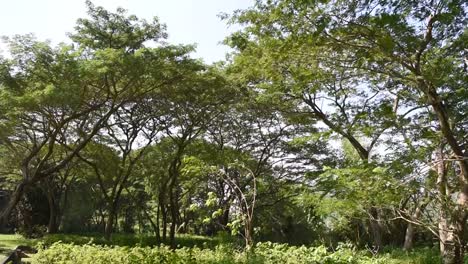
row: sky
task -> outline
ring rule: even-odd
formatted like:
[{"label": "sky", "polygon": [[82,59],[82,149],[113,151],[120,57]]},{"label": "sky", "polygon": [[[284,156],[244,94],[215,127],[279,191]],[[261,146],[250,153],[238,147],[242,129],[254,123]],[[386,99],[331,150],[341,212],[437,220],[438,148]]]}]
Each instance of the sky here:
[{"label": "sky", "polygon": [[[93,3],[114,12],[117,7],[122,7],[128,10],[128,14],[133,14],[145,19],[150,20],[155,16],[159,17],[160,21],[166,24],[169,36],[168,41],[173,44],[197,44],[197,50],[193,57],[202,58],[205,62],[210,63],[224,59],[229,49],[220,43],[224,38],[237,29],[235,26],[229,26],[217,16],[221,13],[231,13],[237,9],[244,9],[252,5],[255,0],[94,0]],[[54,44],[61,42],[69,42],[66,33],[72,31],[78,18],[86,17],[86,11],[85,0],[0,0],[0,36],[11,36],[17,34],[23,34],[34,33],[39,40],[49,40]],[[0,49],[5,50],[5,46],[0,44]]]}]

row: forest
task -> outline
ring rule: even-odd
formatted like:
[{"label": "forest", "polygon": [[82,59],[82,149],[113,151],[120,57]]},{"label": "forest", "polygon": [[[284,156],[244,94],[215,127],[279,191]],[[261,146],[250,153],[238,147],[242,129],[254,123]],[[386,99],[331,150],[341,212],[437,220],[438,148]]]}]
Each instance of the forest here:
[{"label": "forest", "polygon": [[86,1],[88,14],[77,21],[69,36],[70,42],[53,45],[30,34],[3,37],[9,51],[0,58],[0,247],[0,259],[6,248],[8,238],[18,239],[15,245],[31,245],[39,251],[31,256],[31,263],[435,263],[455,264],[467,263],[468,213],[468,2],[460,0],[257,0],[252,7],[221,15],[221,23],[238,26],[239,30],[226,37],[223,43],[232,49],[224,61],[208,64],[191,56],[196,46],[168,43],[165,21],[141,19],[122,8],[110,11]]}]

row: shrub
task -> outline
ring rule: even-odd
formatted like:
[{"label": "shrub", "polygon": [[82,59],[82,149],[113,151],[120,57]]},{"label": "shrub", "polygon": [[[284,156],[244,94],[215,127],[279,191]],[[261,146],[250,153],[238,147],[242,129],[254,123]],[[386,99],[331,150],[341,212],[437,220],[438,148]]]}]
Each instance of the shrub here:
[{"label": "shrub", "polygon": [[436,250],[427,248],[408,253],[400,250],[396,250],[382,255],[374,256],[368,252],[358,251],[350,245],[341,245],[336,249],[332,251],[323,246],[313,247],[297,246],[289,246],[285,244],[277,244],[269,242],[259,243],[250,251],[237,250],[231,246],[221,245],[211,249],[202,249],[197,247],[189,248],[185,247],[173,250],[166,246],[152,248],[148,247],[136,247],[114,246],[87,244],[83,245],[65,244],[61,242],[57,242],[46,248],[42,246],[37,254],[33,256],[32,263],[39,264],[55,263],[60,264],[102,264],[106,263],[121,264],[159,263],[182,264],[208,263],[235,264],[239,263],[258,264],[266,264],[281,263],[290,264],[297,263],[320,264],[392,264],[422,264],[441,263]]}]

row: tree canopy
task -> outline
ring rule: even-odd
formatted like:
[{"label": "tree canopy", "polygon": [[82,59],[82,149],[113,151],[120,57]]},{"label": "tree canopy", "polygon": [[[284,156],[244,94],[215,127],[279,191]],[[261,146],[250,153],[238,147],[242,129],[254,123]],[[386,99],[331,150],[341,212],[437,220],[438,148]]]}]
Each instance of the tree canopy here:
[{"label": "tree canopy", "polygon": [[38,226],[46,226],[47,232],[102,232],[108,241],[115,232],[154,234],[157,242],[177,247],[177,234],[238,237],[249,250],[255,247],[255,240],[303,244],[320,243],[330,247],[346,242],[377,253],[387,246],[401,246],[406,250],[436,242],[445,263],[462,263],[467,241],[468,197],[468,152],[467,3],[463,1],[391,1],[381,0],[325,1],[259,0],[251,7],[223,17],[227,23],[240,25],[240,30],[227,37],[224,43],[234,49],[226,61],[208,65],[189,56],[195,46],[168,44],[166,26],[156,18],[148,21],[129,14],[122,7],[112,13],[87,1],[88,16],[77,21],[74,31],[69,34],[71,43],[53,46],[30,35],[8,37],[9,56],[0,58],[0,225],[3,230],[19,229],[30,237],[38,232]]}]

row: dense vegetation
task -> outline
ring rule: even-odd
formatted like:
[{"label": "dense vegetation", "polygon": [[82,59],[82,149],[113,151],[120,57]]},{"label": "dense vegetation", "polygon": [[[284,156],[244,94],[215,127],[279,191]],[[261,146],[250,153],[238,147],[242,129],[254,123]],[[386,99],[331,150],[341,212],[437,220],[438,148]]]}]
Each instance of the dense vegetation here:
[{"label": "dense vegetation", "polygon": [[[100,234],[99,245],[87,244],[47,243],[34,258],[37,263],[286,263],[450,263],[462,263],[467,244],[468,192],[468,61],[467,1],[398,1],[376,0],[330,1],[258,0],[253,7],[223,17],[229,23],[241,25],[241,30],[226,38],[225,43],[234,49],[226,61],[208,65],[189,56],[195,47],[167,43],[166,27],[156,18],[151,21],[142,20],[120,8],[114,13],[88,3],[88,18],[79,19],[70,37],[71,44],[52,46],[29,35],[6,38],[10,54],[0,58],[0,227],[5,232],[16,232],[32,239],[56,233]],[[119,234],[135,234],[151,241],[144,245],[118,244]],[[180,245],[184,235],[207,236],[205,246]]]},{"label": "dense vegetation", "polygon": [[54,244],[45,251],[41,250],[34,256],[33,263],[74,263],[78,262],[86,264],[97,263],[186,263],[223,263],[227,264],[234,263],[283,263],[287,264],[304,263],[316,264],[329,263],[338,264],[361,263],[376,264],[380,263],[384,264],[420,264],[440,263],[439,256],[431,250],[423,249],[409,254],[395,252],[373,256],[368,252],[359,252],[352,248],[340,246],[332,252],[327,250],[326,246],[312,247],[297,247],[280,244],[267,243],[257,243],[255,251],[238,251],[224,245],[220,245],[214,249],[184,248],[173,250],[167,247],[152,248],[130,247],[110,247],[90,245],[79,246],[59,243]]}]

